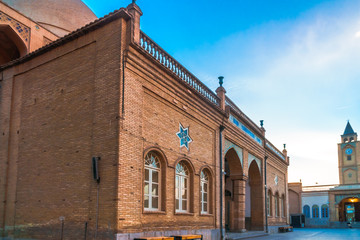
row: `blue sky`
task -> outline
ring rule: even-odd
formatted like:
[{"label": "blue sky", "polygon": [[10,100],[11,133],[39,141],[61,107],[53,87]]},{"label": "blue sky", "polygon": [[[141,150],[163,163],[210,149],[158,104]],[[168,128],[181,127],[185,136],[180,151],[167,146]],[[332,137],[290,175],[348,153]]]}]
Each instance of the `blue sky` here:
[{"label": "blue sky", "polygon": [[[207,0],[191,1],[187,0],[179,1],[140,0],[136,2],[142,10],[141,29],[214,91],[218,85],[217,77],[223,75],[227,94],[255,123],[264,118],[267,138],[281,150],[283,142],[287,144],[287,149],[290,156],[289,181],[301,181],[306,185],[338,183],[337,145],[348,119],[355,131],[360,131],[360,69],[358,65],[360,61],[360,1],[280,0],[237,0],[221,1]],[[100,17],[122,7],[126,7],[131,1],[109,1],[85,0],[84,2]]]}]

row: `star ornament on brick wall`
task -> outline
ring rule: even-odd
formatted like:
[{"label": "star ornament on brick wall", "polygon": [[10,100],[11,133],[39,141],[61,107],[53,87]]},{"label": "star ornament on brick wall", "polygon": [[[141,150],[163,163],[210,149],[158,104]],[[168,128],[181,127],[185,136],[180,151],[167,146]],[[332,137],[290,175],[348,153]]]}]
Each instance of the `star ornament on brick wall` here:
[{"label": "star ornament on brick wall", "polygon": [[185,147],[189,150],[189,143],[193,141],[192,140],[189,135],[189,126],[188,128],[184,128],[181,124],[180,122],[179,124],[179,132],[176,133],[176,134],[180,140],[180,148],[184,146]]},{"label": "star ornament on brick wall", "polygon": [[278,185],[278,180],[279,182],[277,174],[274,179],[275,185]]}]

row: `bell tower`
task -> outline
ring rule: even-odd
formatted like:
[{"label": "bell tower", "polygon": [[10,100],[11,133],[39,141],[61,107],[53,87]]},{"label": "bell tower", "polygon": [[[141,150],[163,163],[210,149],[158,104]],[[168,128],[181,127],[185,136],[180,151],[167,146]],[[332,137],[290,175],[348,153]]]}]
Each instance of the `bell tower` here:
[{"label": "bell tower", "polygon": [[341,135],[341,143],[338,144],[338,157],[339,173],[339,177],[340,185],[347,184],[356,184],[360,183],[360,143],[357,139],[357,133],[353,129],[348,121],[344,131],[343,135]]}]

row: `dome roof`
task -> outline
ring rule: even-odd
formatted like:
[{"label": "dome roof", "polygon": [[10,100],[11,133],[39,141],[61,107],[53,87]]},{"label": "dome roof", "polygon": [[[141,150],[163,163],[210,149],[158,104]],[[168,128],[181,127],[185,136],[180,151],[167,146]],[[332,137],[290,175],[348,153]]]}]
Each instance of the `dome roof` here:
[{"label": "dome roof", "polygon": [[93,21],[97,18],[93,12],[80,0],[1,0],[10,6],[23,14],[28,17],[37,22],[41,25],[54,33],[59,36],[63,36]]}]

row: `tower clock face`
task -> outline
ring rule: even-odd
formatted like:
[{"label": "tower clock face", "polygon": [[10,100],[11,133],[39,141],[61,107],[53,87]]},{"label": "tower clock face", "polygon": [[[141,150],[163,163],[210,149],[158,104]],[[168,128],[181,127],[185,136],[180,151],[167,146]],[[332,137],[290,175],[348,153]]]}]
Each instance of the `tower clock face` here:
[{"label": "tower clock face", "polygon": [[347,155],[351,155],[353,151],[351,148],[347,148],[345,151],[345,152]]}]

